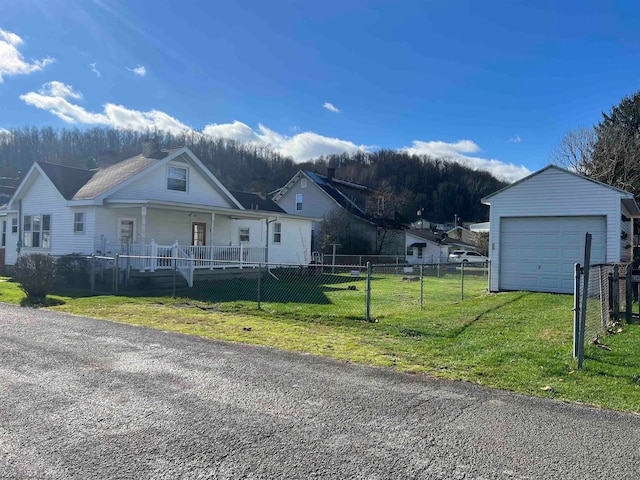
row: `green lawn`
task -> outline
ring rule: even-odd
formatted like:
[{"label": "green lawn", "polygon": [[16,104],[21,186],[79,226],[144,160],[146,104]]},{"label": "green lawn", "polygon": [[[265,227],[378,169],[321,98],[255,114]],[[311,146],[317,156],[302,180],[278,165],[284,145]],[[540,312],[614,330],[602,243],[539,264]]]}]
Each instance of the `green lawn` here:
[{"label": "green lawn", "polygon": [[[623,332],[604,339],[611,352],[592,346],[587,348],[583,371],[577,371],[572,354],[572,296],[518,292],[485,295],[486,275],[465,276],[465,299],[461,302],[460,277],[457,271],[441,277],[425,276],[423,290],[423,306],[420,310],[420,282],[410,275],[390,275],[384,272],[373,274],[371,313],[376,322],[364,322],[365,279],[344,274],[313,277],[275,271],[277,278],[267,277],[260,282],[261,310],[257,308],[257,279],[219,281],[200,284],[198,288],[181,290],[182,297],[158,296],[107,296],[85,297],[68,293],[53,295],[50,309],[225,340],[261,344],[378,366],[466,381],[527,394],[596,405],[618,410],[640,412],[640,325],[625,326]],[[18,304],[23,296],[14,282],[1,282],[0,300]]]}]

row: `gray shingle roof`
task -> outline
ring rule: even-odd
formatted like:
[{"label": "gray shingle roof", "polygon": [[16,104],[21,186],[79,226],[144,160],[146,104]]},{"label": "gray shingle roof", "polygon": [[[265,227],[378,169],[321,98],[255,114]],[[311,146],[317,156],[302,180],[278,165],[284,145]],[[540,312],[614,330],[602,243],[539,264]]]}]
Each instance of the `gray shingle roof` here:
[{"label": "gray shingle roof", "polygon": [[38,165],[66,200],[70,200],[94,175],[97,171],[66,166],[38,161]]},{"label": "gray shingle roof", "polygon": [[364,191],[368,193],[374,193],[376,191],[365,186],[340,180],[333,179],[330,181],[326,176],[307,170],[302,171],[326,193],[347,211],[353,215],[381,227],[398,229],[404,228],[401,222],[394,219],[375,217],[365,212],[359,207],[346,195],[340,190],[340,186],[349,188],[353,188]]},{"label": "gray shingle roof", "polygon": [[235,191],[229,191],[245,209],[252,210],[272,211],[278,213],[286,213],[280,206],[270,199],[265,199],[254,193]]},{"label": "gray shingle roof", "polygon": [[150,166],[159,162],[160,160],[139,155],[97,171],[85,185],[77,191],[73,197],[74,200],[84,200],[93,199],[108,191],[142,171],[146,169]]}]

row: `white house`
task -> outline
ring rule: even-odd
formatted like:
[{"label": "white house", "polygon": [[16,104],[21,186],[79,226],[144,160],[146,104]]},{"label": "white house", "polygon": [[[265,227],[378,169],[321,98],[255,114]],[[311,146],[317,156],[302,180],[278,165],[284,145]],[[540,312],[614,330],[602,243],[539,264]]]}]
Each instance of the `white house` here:
[{"label": "white house", "polygon": [[412,264],[430,264],[447,262],[449,251],[451,244],[446,235],[441,235],[435,234],[427,230],[415,229],[409,229],[405,231],[406,255],[406,262]]},{"label": "white house", "polygon": [[[272,198],[283,210],[292,215],[300,215],[322,219],[332,212],[343,212],[348,216],[350,227],[361,236],[362,242],[360,246],[362,254],[402,255],[404,250],[404,225],[395,219],[395,210],[389,201],[385,202],[385,195],[369,187],[335,178],[335,169],[329,168],[326,176],[308,170],[300,170],[282,187],[276,191]],[[320,248],[319,241],[315,240],[314,250]],[[314,228],[318,228],[317,223]]]},{"label": "white house", "polygon": [[627,261],[632,261],[633,218],[640,216],[640,211],[632,194],[555,166],[550,165],[482,199],[483,204],[490,205],[490,222],[489,255],[491,262],[490,291],[517,290],[566,293],[573,292],[574,263],[583,263],[585,236],[587,232],[592,234],[591,264]]},{"label": "white house", "polygon": [[[162,152],[154,142],[147,142],[142,154],[101,169],[88,170],[41,162],[33,165],[0,215],[2,238],[0,250],[5,250],[5,265],[14,265],[18,255],[33,252],[47,253],[57,256],[72,253],[126,254],[156,256],[177,256],[204,260],[194,268],[211,266],[214,259],[219,264],[245,262],[274,262],[301,265],[311,262],[311,224],[316,219],[289,215],[272,202],[256,195],[236,192],[237,197],[228,190],[187,147]],[[138,265],[141,270],[161,268],[161,262],[148,262]]]}]

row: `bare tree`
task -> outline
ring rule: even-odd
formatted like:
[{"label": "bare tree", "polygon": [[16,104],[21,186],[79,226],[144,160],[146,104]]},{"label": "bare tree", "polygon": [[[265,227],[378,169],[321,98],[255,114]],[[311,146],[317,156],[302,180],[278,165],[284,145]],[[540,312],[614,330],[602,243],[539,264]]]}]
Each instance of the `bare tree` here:
[{"label": "bare tree", "polygon": [[583,127],[571,130],[564,135],[557,146],[553,149],[550,156],[553,163],[560,166],[584,175],[589,175],[589,168],[591,164],[594,150],[594,146],[597,138],[594,128]]}]

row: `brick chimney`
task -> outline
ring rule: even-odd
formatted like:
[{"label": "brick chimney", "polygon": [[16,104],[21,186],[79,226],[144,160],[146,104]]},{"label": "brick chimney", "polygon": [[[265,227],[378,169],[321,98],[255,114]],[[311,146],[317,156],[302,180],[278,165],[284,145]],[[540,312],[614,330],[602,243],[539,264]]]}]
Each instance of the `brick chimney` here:
[{"label": "brick chimney", "polygon": [[257,194],[259,196],[263,199],[266,199],[266,181],[265,177],[255,177],[251,179],[251,193]]},{"label": "brick chimney", "polygon": [[155,137],[151,139],[147,139],[142,142],[142,155],[146,158],[150,158],[159,159],[164,158],[164,154],[161,150],[157,139]]},{"label": "brick chimney", "polygon": [[331,183],[335,175],[335,168],[333,167],[328,167],[327,170],[327,180]]}]

